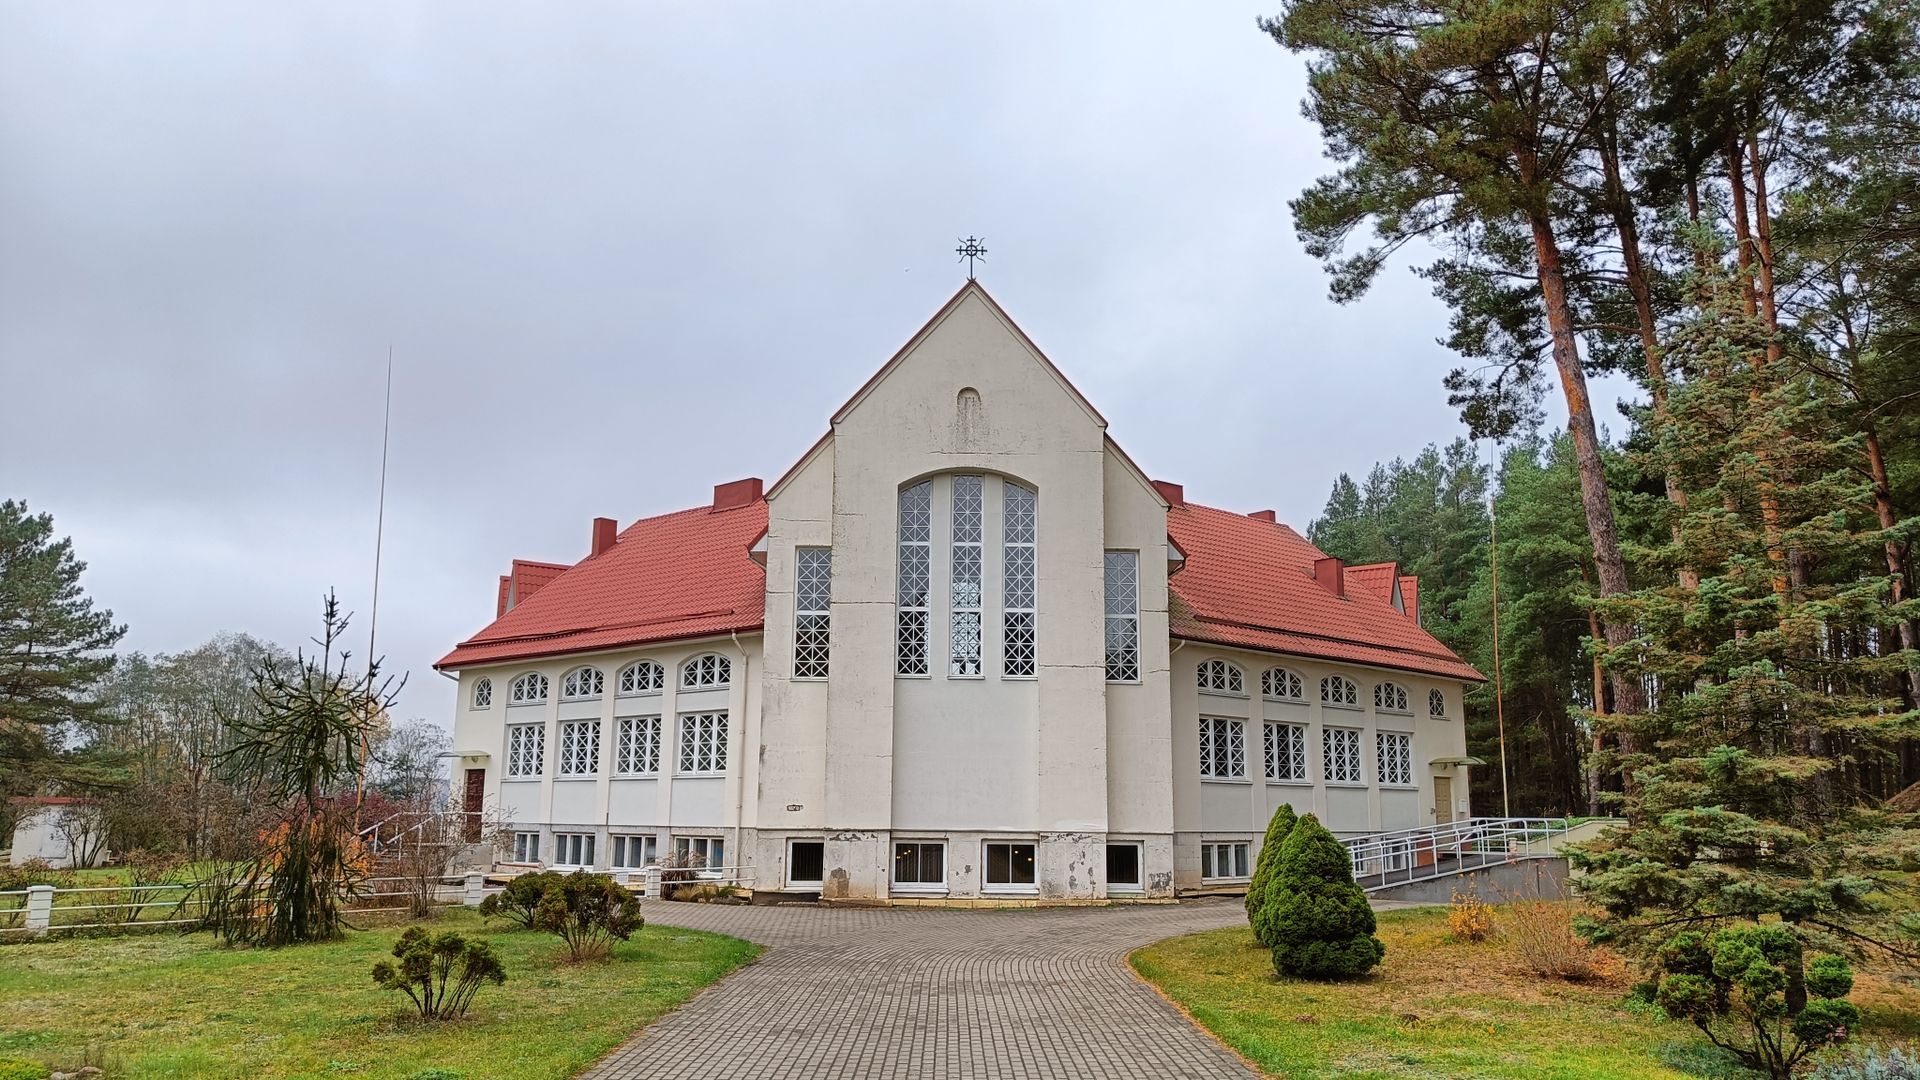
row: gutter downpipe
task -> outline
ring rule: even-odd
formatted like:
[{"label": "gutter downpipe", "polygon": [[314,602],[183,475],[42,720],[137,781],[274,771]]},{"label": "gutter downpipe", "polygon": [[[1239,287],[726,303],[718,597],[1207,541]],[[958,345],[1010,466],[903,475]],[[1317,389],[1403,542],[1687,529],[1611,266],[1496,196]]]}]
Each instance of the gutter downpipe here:
[{"label": "gutter downpipe", "polygon": [[[736,867],[744,865],[741,861],[742,853],[741,840],[745,785],[744,758],[740,764],[735,802],[735,818],[733,842]],[[740,656],[742,678],[740,683],[742,692],[742,721],[741,730],[744,735],[746,695],[750,692],[750,664],[748,656],[740,642],[737,631],[731,631],[730,636],[733,646]]]}]

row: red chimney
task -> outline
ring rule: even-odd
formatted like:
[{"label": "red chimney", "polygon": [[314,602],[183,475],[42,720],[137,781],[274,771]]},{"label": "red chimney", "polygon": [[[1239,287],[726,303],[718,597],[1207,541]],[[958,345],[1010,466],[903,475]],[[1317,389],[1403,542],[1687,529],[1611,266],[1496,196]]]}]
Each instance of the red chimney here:
[{"label": "red chimney", "polygon": [[508,575],[499,575],[496,618],[503,616],[508,609],[508,603],[510,592],[510,580]]},{"label": "red chimney", "polygon": [[1153,486],[1172,507],[1181,508],[1185,506],[1183,486],[1175,483],[1157,480],[1152,482]]},{"label": "red chimney", "polygon": [[1277,523],[1277,516],[1275,511],[1271,510],[1261,510],[1249,514],[1248,517],[1252,519],[1270,523]]},{"label": "red chimney", "polygon": [[617,538],[617,523],[615,519],[596,516],[592,524],[591,557],[597,557],[615,545]]},{"label": "red chimney", "polygon": [[1337,597],[1346,598],[1346,591],[1344,574],[1345,562],[1339,558],[1326,557],[1315,560],[1314,567],[1314,577],[1319,584]]},{"label": "red chimney", "polygon": [[731,482],[714,486],[712,510],[716,511],[748,506],[762,497],[763,481],[759,478],[747,478]]}]

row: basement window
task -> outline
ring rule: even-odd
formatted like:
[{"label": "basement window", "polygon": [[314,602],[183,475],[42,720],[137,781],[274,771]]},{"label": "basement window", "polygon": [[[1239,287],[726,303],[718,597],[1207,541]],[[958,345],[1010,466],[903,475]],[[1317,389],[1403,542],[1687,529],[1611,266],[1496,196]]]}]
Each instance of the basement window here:
[{"label": "basement window", "polygon": [[991,842],[986,844],[985,875],[986,890],[992,892],[1036,892],[1036,846],[1032,843],[1003,843]]},{"label": "basement window", "polygon": [[1249,877],[1249,844],[1245,842],[1229,843],[1203,844],[1201,848],[1202,856],[1202,880],[1229,880]]}]

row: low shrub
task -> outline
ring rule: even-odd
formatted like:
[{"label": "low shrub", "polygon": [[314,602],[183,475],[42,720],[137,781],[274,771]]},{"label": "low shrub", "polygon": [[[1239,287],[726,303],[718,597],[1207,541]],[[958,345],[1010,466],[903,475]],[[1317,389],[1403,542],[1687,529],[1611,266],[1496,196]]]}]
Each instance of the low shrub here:
[{"label": "low shrub", "polygon": [[44,1080],[51,1075],[51,1068],[46,1064],[19,1058],[7,1057],[0,1057],[0,1080]]},{"label": "low shrub", "polygon": [[0,865],[0,891],[14,891],[42,885],[51,886],[57,889],[71,889],[76,887],[76,875],[70,870],[55,868],[44,859],[34,858],[13,866]]},{"label": "low shrub", "polygon": [[550,885],[564,879],[567,875],[554,871],[541,871],[519,875],[509,880],[502,892],[485,897],[478,909],[484,917],[498,916],[509,920],[524,929],[534,929],[534,911]]},{"label": "low shrub", "polygon": [[373,965],[372,978],[380,988],[403,991],[412,1002],[423,1020],[457,1019],[466,1013],[474,996],[485,983],[500,985],[505,982],[504,968],[489,942],[467,939],[455,931],[432,934],[417,926],[406,929],[391,950],[398,963],[383,960]]},{"label": "low shrub", "polygon": [[1780,924],[1730,926],[1707,934],[1691,929],[1674,935],[1655,954],[1661,975],[1655,999],[1670,1016],[1692,1022],[1710,1040],[1746,1066],[1775,1080],[1790,1080],[1802,1062],[1823,1046],[1844,1041],[1860,1021],[1859,1009],[1846,999],[1853,987],[1852,969],[1844,958],[1829,954],[1806,959],[1803,944],[1791,928]]},{"label": "low shrub", "polygon": [[1809,1080],[1920,1080],[1920,1051],[1891,1047],[1884,1050],[1872,1049],[1850,1053],[1842,1057],[1822,1064],[1809,1075]]},{"label": "low shrub", "polygon": [[1502,935],[1524,967],[1538,975],[1575,982],[1587,981],[1602,973],[1602,953],[1577,932],[1574,923],[1574,906],[1568,902],[1539,899],[1510,900],[1500,908]]},{"label": "low shrub", "polygon": [[1494,931],[1493,909],[1475,894],[1452,891],[1447,918],[1450,933],[1454,940],[1471,943],[1484,942],[1492,936]]},{"label": "low shrub", "polygon": [[578,961],[601,958],[608,954],[615,940],[625,941],[644,925],[640,901],[626,888],[607,875],[576,872],[548,885],[534,910],[533,928],[557,934],[566,943],[570,959]]}]

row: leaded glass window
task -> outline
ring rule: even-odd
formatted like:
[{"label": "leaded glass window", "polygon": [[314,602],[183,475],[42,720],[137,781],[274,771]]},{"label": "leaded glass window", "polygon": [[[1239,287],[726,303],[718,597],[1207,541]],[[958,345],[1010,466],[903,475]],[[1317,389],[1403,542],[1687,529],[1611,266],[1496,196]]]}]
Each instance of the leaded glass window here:
[{"label": "leaded glass window", "polygon": [[643,660],[627,666],[618,674],[618,696],[632,696],[661,693],[664,686],[664,670],[661,665],[651,660]]},{"label": "leaded glass window", "polygon": [[1266,669],[1262,676],[1263,696],[1269,699],[1292,701],[1304,701],[1303,681],[1297,673],[1281,668]]},{"label": "leaded glass window", "polygon": [[1198,689],[1203,692],[1225,694],[1244,694],[1244,677],[1240,668],[1231,662],[1220,659],[1212,659],[1200,663],[1197,673]]},{"label": "leaded glass window", "polygon": [[1264,726],[1265,775],[1268,780],[1280,782],[1298,782],[1308,780],[1305,745],[1306,727],[1301,724],[1268,722]]},{"label": "leaded glass window", "polygon": [[514,679],[510,685],[509,703],[515,705],[539,703],[548,700],[549,682],[545,676],[537,673],[527,673]]},{"label": "leaded glass window", "polygon": [[681,716],[679,759],[681,773],[717,773],[726,770],[727,713],[722,711],[685,714]]},{"label": "leaded glass window", "polygon": [[1203,717],[1199,720],[1201,776],[1208,779],[1242,779],[1246,776],[1245,755],[1244,722],[1233,719]]},{"label": "leaded glass window", "polygon": [[1380,784],[1406,786],[1412,784],[1412,736],[1404,733],[1376,732],[1376,756]]},{"label": "leaded glass window", "polygon": [[538,777],[543,769],[545,727],[542,723],[508,725],[507,730],[507,776],[513,778]]},{"label": "leaded glass window", "polygon": [[931,481],[924,481],[901,491],[898,502],[898,545],[896,674],[922,677],[929,673],[928,659],[931,521]]},{"label": "leaded glass window", "polygon": [[950,675],[966,677],[982,675],[981,622],[981,601],[983,573],[982,536],[982,477],[975,475],[957,475],[952,478],[952,522],[950,620]]},{"label": "leaded glass window", "polygon": [[688,661],[682,670],[681,690],[705,690],[726,688],[730,683],[730,659],[717,654],[707,653]]},{"label": "leaded glass window", "polygon": [[592,776],[598,772],[601,722],[597,719],[564,722],[560,729],[561,741],[560,776]]},{"label": "leaded glass window", "polygon": [[1107,551],[1104,557],[1105,591],[1105,660],[1107,681],[1116,682],[1135,682],[1140,680],[1139,632],[1139,576],[1137,551]]},{"label": "leaded glass window", "polygon": [[1034,491],[1009,481],[1003,486],[1003,578],[1003,673],[1009,677],[1030,677],[1036,674],[1036,546],[1037,538],[1036,495]]},{"label": "leaded glass window", "polygon": [[794,678],[819,679],[828,677],[830,664],[830,635],[831,549],[810,547],[796,549]]},{"label": "leaded glass window", "polygon": [[622,718],[618,722],[615,772],[622,774],[649,774],[658,772],[661,740],[661,718],[656,716]]},{"label": "leaded glass window", "polygon": [[1374,687],[1374,701],[1376,710],[1403,713],[1410,712],[1408,696],[1405,688],[1391,682],[1381,682]]},{"label": "leaded glass window", "polygon": [[603,674],[597,669],[589,667],[572,670],[563,677],[562,690],[562,700],[573,700],[597,698],[601,696],[604,683]]},{"label": "leaded glass window", "polygon": [[1320,684],[1320,696],[1323,704],[1340,707],[1359,708],[1358,686],[1351,680],[1337,675],[1323,677]]},{"label": "leaded glass window", "polygon": [[474,684],[472,692],[472,708],[481,709],[490,707],[492,699],[492,684],[490,678],[481,678]]},{"label": "leaded glass window", "polygon": [[1360,733],[1357,729],[1326,727],[1323,731],[1323,753],[1327,781],[1350,783],[1364,782],[1360,751]]}]

